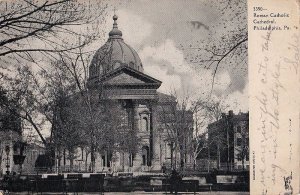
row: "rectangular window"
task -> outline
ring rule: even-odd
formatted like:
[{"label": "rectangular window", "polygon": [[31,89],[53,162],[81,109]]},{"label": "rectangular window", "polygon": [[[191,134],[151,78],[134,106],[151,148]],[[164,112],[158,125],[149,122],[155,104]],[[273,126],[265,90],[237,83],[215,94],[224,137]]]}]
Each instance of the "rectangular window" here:
[{"label": "rectangular window", "polygon": [[105,167],[105,155],[103,155],[101,156],[102,162],[102,166]]},{"label": "rectangular window", "polygon": [[242,138],[237,138],[237,144],[236,142],[237,146],[242,146]]},{"label": "rectangular window", "polygon": [[239,161],[243,161],[242,160],[241,154],[238,154],[237,156],[237,160]]},{"label": "rectangular window", "polygon": [[241,133],[241,126],[237,126],[237,133]]},{"label": "rectangular window", "polygon": [[246,161],[249,161],[249,153],[247,151],[246,156]]},{"label": "rectangular window", "polygon": [[129,166],[132,167],[133,167],[133,164],[134,156],[131,152],[129,155]]},{"label": "rectangular window", "polygon": [[142,165],[145,166],[146,164],[146,156],[144,155],[142,155]]}]

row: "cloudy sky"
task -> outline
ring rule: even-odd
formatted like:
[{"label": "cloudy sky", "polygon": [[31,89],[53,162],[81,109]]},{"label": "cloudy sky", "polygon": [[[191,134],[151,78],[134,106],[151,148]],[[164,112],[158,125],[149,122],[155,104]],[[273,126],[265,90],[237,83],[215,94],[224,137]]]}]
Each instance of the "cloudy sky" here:
[{"label": "cloudy sky", "polygon": [[[222,10],[221,7],[229,3],[225,0],[216,0],[210,2],[207,0],[106,0],[106,1],[90,0],[95,7],[100,6],[104,3],[109,4],[106,10],[105,19],[99,24],[99,31],[104,33],[99,40],[94,43],[88,49],[91,51],[95,51],[99,48],[107,41],[109,32],[112,28],[114,11],[118,16],[118,25],[123,34],[124,41],[135,49],[141,58],[144,68],[145,73],[153,77],[162,81],[159,91],[169,94],[175,90],[179,97],[184,97],[187,95],[195,99],[200,99],[205,100],[211,97],[220,100],[225,105],[229,105],[228,110],[231,109],[237,112],[241,111],[245,112],[248,111],[248,70],[247,57],[244,56],[239,59],[239,55],[234,55],[238,59],[227,61],[223,61],[219,66],[215,78],[212,75],[214,67],[207,69],[204,67],[208,65],[197,61],[207,59],[207,53],[203,52],[207,47],[205,45],[218,39],[222,44],[220,37],[225,36],[231,36],[231,31],[237,32],[237,27],[242,26],[246,26],[247,21],[241,19],[234,14],[235,10],[242,10],[246,16],[246,1],[240,4],[241,0],[232,0],[230,9]],[[76,25],[71,27],[75,31],[85,31],[87,26],[81,25]],[[44,44],[42,41],[36,40],[30,42],[29,46],[33,47]],[[63,40],[68,42],[74,42],[73,37],[69,37],[65,35],[61,35]],[[42,59],[38,62],[39,66],[47,67],[47,64]],[[213,77],[215,80],[213,91],[211,91]],[[93,27],[88,26],[90,30]],[[34,63],[32,67],[37,66]],[[96,7],[93,11],[98,10]],[[196,57],[196,61],[192,60]]]},{"label": "cloudy sky", "polygon": [[[217,9],[217,5],[209,4],[204,1],[185,1],[181,0],[167,1],[159,1],[141,0],[139,1],[109,1],[108,14],[105,26],[105,36],[102,42],[98,43],[99,47],[106,41],[113,22],[114,7],[118,16],[118,25],[123,34],[124,41],[133,47],[138,53],[144,66],[145,73],[162,81],[162,85],[159,90],[165,93],[169,93],[175,89],[182,96],[188,94],[194,98],[206,98],[210,92],[212,80],[212,70],[205,69],[196,63],[191,63],[189,58],[194,51],[185,48],[197,42],[210,39],[212,29],[217,32],[224,33],[222,29],[218,27],[219,22],[226,16]],[[213,97],[219,99],[231,109],[236,112],[243,111],[248,111],[248,93],[247,60],[242,63],[240,61],[233,65],[221,64],[215,79],[215,84],[213,92]],[[198,44],[199,48],[205,45]]]}]

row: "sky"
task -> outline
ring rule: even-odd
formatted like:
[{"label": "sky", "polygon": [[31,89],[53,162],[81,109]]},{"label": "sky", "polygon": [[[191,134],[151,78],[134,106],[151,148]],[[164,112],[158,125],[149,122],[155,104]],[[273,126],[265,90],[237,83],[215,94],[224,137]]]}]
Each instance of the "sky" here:
[{"label": "sky", "polygon": [[[109,1],[108,12],[105,27],[105,36],[99,47],[108,39],[108,33],[112,28],[114,9],[118,18],[118,26],[123,34],[124,41],[134,48],[141,58],[144,68],[144,72],[155,78],[161,80],[162,84],[158,90],[167,94],[175,90],[182,97],[189,95],[194,99],[201,98],[207,98],[211,91],[212,75],[212,70],[205,69],[196,63],[191,63],[189,57],[194,51],[186,49],[189,45],[211,38],[211,29],[216,31],[216,37],[219,33],[224,33],[222,26],[218,27],[218,23],[227,15],[220,13],[215,4],[208,4],[208,2],[192,0],[191,1],[175,0],[158,1],[140,0],[138,1]],[[247,61],[230,65],[222,64],[217,73],[212,97],[222,101],[222,103],[228,105],[228,110],[233,110],[236,114],[240,111],[244,112],[248,112],[248,66]],[[199,44],[199,48],[206,46]]]},{"label": "sky", "polygon": [[[219,101],[227,107],[227,111],[232,109],[236,114],[240,111],[244,112],[248,112],[248,68],[247,59],[243,61],[237,60],[230,64],[226,62],[221,63],[216,74],[215,78],[212,75],[214,68],[206,69],[202,64],[191,61],[195,56],[200,60],[204,60],[207,56],[203,51],[207,46],[203,43],[208,43],[212,40],[233,30],[241,23],[246,24],[246,21],[240,20],[236,17],[232,17],[230,11],[224,12],[220,10],[220,6],[227,2],[223,0],[218,0],[210,2],[206,0],[163,0],[108,0],[104,1],[90,0],[95,7],[107,3],[108,6],[104,15],[105,19],[101,23],[98,29],[102,36],[87,49],[94,52],[106,42],[113,23],[112,17],[115,13],[118,17],[117,23],[119,28],[122,32],[124,41],[137,51],[142,61],[145,73],[163,82],[158,91],[169,94],[175,91],[179,98],[184,98],[188,95],[192,100],[199,99],[206,100],[210,97]],[[80,25],[74,25],[72,30],[77,31],[85,31],[88,26]],[[44,43],[38,40],[30,42],[29,46],[33,47]],[[40,59],[39,66],[47,67],[47,63]],[[74,41],[72,38],[65,35],[61,35],[65,40]],[[211,91],[213,77],[215,80],[213,91]],[[238,6],[232,10],[239,10]],[[190,49],[194,47],[202,50]],[[231,2],[239,2],[239,0],[234,0]],[[37,65],[33,64],[32,67]]]}]

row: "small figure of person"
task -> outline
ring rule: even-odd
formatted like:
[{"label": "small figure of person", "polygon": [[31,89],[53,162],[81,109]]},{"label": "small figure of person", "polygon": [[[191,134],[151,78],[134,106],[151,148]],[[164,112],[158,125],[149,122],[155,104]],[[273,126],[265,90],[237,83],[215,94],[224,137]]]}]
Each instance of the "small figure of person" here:
[{"label": "small figure of person", "polygon": [[181,177],[178,172],[174,169],[173,168],[170,178],[170,192],[172,195],[174,191],[175,193],[175,195],[177,195],[178,191],[178,187],[180,186]]},{"label": "small figure of person", "polygon": [[12,185],[12,180],[10,176],[11,175],[4,175],[3,182],[2,186],[5,193],[3,194],[9,194],[9,191],[11,191]]}]

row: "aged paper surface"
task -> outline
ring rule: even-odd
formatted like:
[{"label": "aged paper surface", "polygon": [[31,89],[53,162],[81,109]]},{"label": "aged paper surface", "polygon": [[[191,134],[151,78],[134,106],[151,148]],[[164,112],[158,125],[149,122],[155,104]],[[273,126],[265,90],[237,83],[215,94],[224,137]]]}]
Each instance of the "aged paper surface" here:
[{"label": "aged paper surface", "polygon": [[249,50],[250,112],[250,159],[251,163],[250,176],[250,189],[251,194],[299,194],[299,121],[300,117],[299,110],[299,96],[300,82],[299,58],[300,54],[299,45],[299,6],[296,0],[291,0],[287,1],[281,0],[265,0],[261,1],[255,0],[249,0],[248,5]]}]

